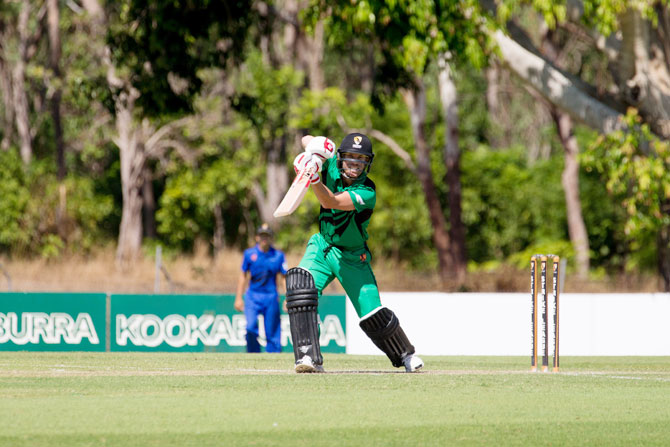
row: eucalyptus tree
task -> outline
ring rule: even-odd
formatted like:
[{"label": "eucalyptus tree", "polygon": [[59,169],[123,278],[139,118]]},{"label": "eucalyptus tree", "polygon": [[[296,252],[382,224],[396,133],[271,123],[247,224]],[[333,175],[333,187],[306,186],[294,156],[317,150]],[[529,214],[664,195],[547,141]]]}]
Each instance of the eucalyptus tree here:
[{"label": "eucalyptus tree", "polygon": [[[498,18],[507,24],[508,35],[499,29],[494,35],[503,64],[552,105],[576,122],[617,140],[625,140],[627,134],[638,135],[637,125],[648,125],[649,136],[667,140],[670,136],[670,49],[668,37],[670,30],[670,14],[667,1],[651,1],[628,2],[613,0],[570,0],[563,2],[532,2],[540,10],[547,26],[573,36],[600,54],[603,68],[597,77],[593,75],[594,69],[586,64],[560,65],[552,56],[555,52],[544,51],[529,37],[532,33],[511,12],[523,1],[503,2],[497,9]],[[647,230],[655,233],[657,265],[666,290],[670,290],[670,266],[665,262],[670,252],[670,223],[664,213],[652,216],[653,225],[643,225]],[[646,164],[648,172],[653,172],[658,163],[658,153],[645,137],[633,139],[642,151],[626,151],[617,163],[609,163],[603,173],[607,178],[622,179],[617,173],[629,164]],[[652,196],[658,203],[658,208],[665,211],[670,200],[670,187],[665,176],[656,176],[654,180],[661,185],[662,194],[653,194],[641,182],[643,177],[630,176],[627,180],[627,202],[642,204]],[[630,222],[635,222],[637,210],[644,207],[631,206]],[[635,109],[636,120],[624,117],[629,108]],[[572,50],[571,59],[582,58],[585,52]],[[495,10],[493,2],[482,2],[491,11]]]}]

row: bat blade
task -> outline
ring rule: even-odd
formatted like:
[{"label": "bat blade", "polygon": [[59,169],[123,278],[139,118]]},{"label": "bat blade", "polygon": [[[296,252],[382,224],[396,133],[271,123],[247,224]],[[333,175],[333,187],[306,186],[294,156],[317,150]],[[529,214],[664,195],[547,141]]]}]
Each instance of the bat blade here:
[{"label": "bat blade", "polygon": [[273,214],[276,217],[281,217],[286,216],[292,213],[297,209],[309,187],[311,177],[315,172],[317,168],[314,163],[308,163],[298,174],[281,202]]}]

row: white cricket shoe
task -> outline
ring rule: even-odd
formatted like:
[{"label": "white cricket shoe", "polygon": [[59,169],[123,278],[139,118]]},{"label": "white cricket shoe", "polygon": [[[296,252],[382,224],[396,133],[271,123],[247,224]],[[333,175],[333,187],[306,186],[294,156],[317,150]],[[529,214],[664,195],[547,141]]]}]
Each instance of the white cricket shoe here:
[{"label": "white cricket shoe", "polygon": [[405,365],[406,372],[415,372],[424,366],[424,363],[421,358],[415,355],[408,355],[403,361],[404,367]]},{"label": "white cricket shoe", "polygon": [[295,365],[295,369],[296,373],[317,373],[324,372],[322,365],[317,365],[312,361],[311,357],[306,355],[297,361]]}]

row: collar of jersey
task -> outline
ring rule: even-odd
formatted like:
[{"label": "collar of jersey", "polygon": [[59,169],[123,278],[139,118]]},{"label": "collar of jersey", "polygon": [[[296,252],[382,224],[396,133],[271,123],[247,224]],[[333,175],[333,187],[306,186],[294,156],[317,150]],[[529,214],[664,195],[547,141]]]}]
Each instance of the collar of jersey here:
[{"label": "collar of jersey", "polygon": [[255,248],[258,253],[267,254],[271,253],[274,249],[274,248],[271,244],[268,249],[268,250],[264,252],[264,251],[261,250],[259,244],[256,244],[254,248]]}]

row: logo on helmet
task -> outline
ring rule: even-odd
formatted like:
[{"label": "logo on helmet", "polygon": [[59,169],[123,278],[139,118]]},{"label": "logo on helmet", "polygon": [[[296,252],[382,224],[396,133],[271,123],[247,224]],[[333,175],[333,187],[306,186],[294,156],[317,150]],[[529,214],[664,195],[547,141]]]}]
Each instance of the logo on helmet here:
[{"label": "logo on helmet", "polygon": [[352,146],[356,148],[360,148],[362,147],[360,144],[362,140],[362,137],[360,136],[355,136],[354,139],[354,143]]}]

